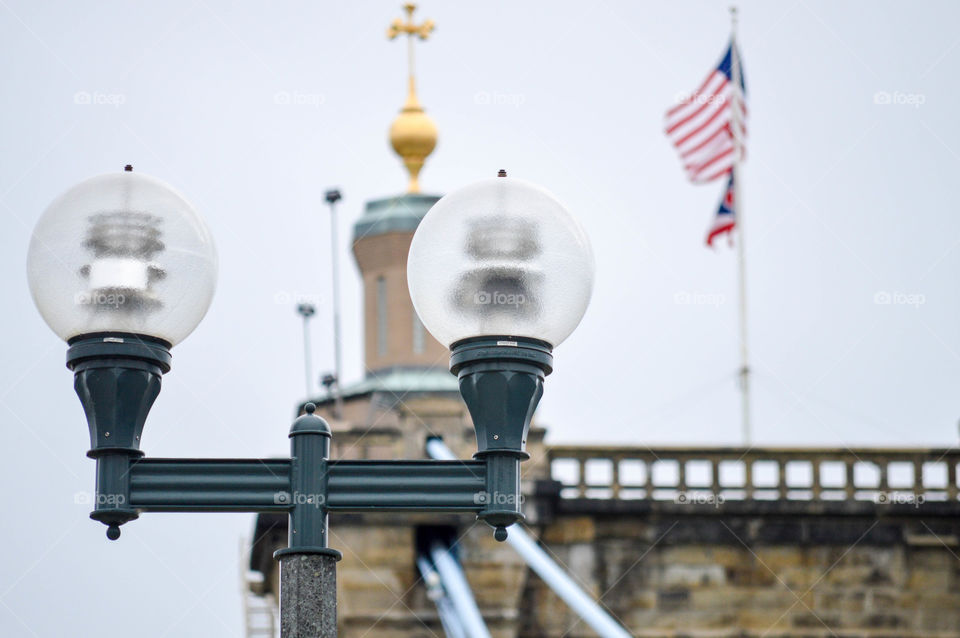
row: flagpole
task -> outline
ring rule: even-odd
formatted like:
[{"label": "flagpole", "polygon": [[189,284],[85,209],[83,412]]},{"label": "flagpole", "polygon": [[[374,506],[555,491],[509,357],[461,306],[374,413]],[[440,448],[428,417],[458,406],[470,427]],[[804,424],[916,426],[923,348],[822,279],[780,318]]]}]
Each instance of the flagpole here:
[{"label": "flagpole", "polygon": [[[739,321],[741,366],[739,372],[741,396],[742,426],[743,445],[750,445],[752,441],[749,381],[750,375],[748,352],[745,247],[744,217],[739,175],[742,142],[741,137],[742,132],[741,113],[739,109],[739,101],[735,99],[732,105],[732,115],[733,133],[735,149],[732,170],[734,185],[734,215],[738,236]],[[737,31],[737,8],[733,5],[730,9],[731,17],[731,70],[732,92],[738,91],[741,84],[740,65],[736,43]]]}]

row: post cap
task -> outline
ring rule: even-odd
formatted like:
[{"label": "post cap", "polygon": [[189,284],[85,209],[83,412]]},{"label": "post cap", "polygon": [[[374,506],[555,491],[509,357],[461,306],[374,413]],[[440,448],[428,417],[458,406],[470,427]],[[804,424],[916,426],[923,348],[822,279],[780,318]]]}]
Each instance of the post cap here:
[{"label": "post cap", "polygon": [[307,403],[304,407],[305,414],[302,415],[295,420],[291,428],[289,436],[304,434],[317,434],[331,438],[332,434],[329,424],[322,418],[315,414],[316,406],[312,403]]}]

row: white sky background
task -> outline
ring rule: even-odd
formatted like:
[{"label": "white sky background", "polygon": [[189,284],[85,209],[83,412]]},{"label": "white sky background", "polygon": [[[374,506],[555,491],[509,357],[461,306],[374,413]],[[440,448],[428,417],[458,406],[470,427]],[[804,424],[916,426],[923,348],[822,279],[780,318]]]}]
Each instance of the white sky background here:
[{"label": "white sky background", "polygon": [[[287,453],[286,431],[303,391],[301,331],[291,300],[300,294],[329,299],[329,236],[322,191],[335,184],[343,190],[341,230],[346,381],[362,376],[359,279],[347,241],[365,200],[402,192],[405,174],[385,135],[405,95],[405,46],[383,36],[400,3],[43,3],[3,0],[0,4],[0,202],[7,229],[0,237],[4,345],[0,349],[0,405],[4,453],[0,636],[126,635],[135,622],[150,636],[240,635],[237,544],[252,528],[252,515],[149,515],[124,527],[121,541],[110,544],[73,494],[92,490],[94,475],[83,414],[64,363],[65,346],[45,327],[30,299],[23,267],[31,228],[53,197],[87,176],[121,169],[124,164],[173,184],[193,202],[214,232],[220,256],[220,284],[208,317],[174,353],[174,365],[145,429],[143,448],[153,456],[267,456]],[[952,3],[799,3],[741,3],[741,45],[750,103],[749,157],[741,180],[747,227],[755,434],[758,444],[947,446],[956,443],[960,378],[960,224],[955,183],[960,164],[958,6]],[[432,2],[417,13],[439,24],[432,40],[418,47],[419,96],[440,129],[440,142],[422,175],[424,191],[443,193],[502,169],[551,189],[585,225],[598,258],[593,305],[577,332],[559,348],[539,417],[554,441],[705,444],[738,442],[736,259],[724,240],[714,253],[702,244],[723,185],[690,186],[662,130],[662,115],[678,94],[696,88],[723,51],[729,27],[727,3],[544,2],[500,5]],[[329,311],[322,306],[313,324],[315,372],[331,368]],[[121,105],[76,105],[77,92],[113,96]],[[874,104],[881,90],[923,105]],[[878,292],[911,303],[874,303]],[[276,104],[281,91],[306,104]],[[684,304],[685,295],[717,303]]]}]

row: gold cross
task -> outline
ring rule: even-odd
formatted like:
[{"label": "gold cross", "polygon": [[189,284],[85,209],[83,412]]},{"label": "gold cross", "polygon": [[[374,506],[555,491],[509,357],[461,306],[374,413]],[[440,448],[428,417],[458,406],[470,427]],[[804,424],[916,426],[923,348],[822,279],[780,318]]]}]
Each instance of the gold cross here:
[{"label": "gold cross", "polygon": [[415,3],[407,3],[402,6],[407,13],[408,22],[404,23],[401,18],[395,18],[388,29],[388,38],[392,40],[401,34],[416,35],[422,40],[426,40],[436,25],[429,19],[420,25],[413,24],[413,14],[416,8]]},{"label": "gold cross", "polygon": [[403,7],[407,14],[407,21],[405,22],[400,18],[394,19],[387,31],[387,35],[388,39],[392,40],[402,34],[408,35],[408,59],[409,75],[411,87],[413,86],[414,70],[414,60],[413,37],[415,36],[422,40],[426,40],[435,27],[433,20],[427,19],[421,25],[416,25],[413,20],[413,14],[417,6],[413,3],[405,3]]}]

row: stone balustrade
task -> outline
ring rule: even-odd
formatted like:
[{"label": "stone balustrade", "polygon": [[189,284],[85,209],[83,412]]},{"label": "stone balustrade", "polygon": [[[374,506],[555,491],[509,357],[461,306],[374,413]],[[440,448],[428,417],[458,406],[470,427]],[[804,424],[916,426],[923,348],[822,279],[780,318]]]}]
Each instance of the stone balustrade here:
[{"label": "stone balustrade", "polygon": [[960,462],[960,449],[910,448],[831,448],[637,447],[553,445],[548,447],[551,477],[561,484],[560,497],[567,499],[618,499],[677,500],[715,499],[722,501],[749,500],[872,501],[880,503],[920,503],[934,501],[957,501],[957,467]]}]

